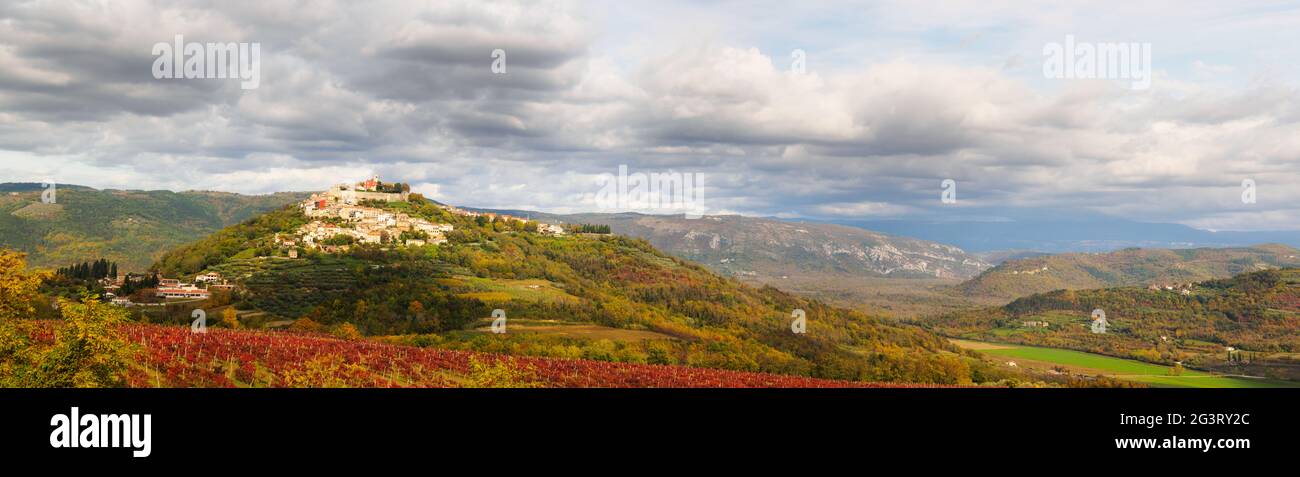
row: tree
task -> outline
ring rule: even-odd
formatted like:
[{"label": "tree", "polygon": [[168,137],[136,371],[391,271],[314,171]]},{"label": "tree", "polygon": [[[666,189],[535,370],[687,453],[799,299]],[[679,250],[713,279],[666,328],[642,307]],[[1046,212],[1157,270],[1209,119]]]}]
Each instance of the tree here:
[{"label": "tree", "polygon": [[100,302],[95,297],[85,296],[80,302],[64,299],[59,300],[64,325],[58,329],[54,346],[37,358],[36,367],[31,380],[26,384],[33,387],[103,387],[120,386],[124,384],[124,374],[131,358],[132,348],[122,336],[118,326],[128,320],[128,313],[120,308]]},{"label": "tree", "polygon": [[407,310],[410,317],[417,320],[423,316],[425,310],[423,304],[417,300],[412,300],[408,305]]},{"label": "tree", "polygon": [[33,302],[36,298],[36,292],[45,275],[41,273],[30,273],[26,272],[25,254],[8,250],[0,249],[0,323],[9,322],[27,318],[35,311]]},{"label": "tree", "polygon": [[32,351],[27,334],[18,321],[28,318],[35,312],[34,304],[37,294],[37,290],[44,276],[38,273],[29,273],[25,271],[26,265],[23,253],[0,249],[0,387],[11,387],[23,385],[21,378],[28,373],[32,365]]},{"label": "tree", "polygon": [[368,314],[368,307],[367,303],[363,300],[359,300],[355,303],[353,317],[358,321],[362,321],[366,319]]},{"label": "tree", "polygon": [[240,329],[242,326],[238,319],[237,313],[234,307],[228,307],[223,310],[221,323],[225,326],[232,329]]},{"label": "tree", "polygon": [[407,310],[409,318],[413,324],[411,331],[418,333],[425,333],[438,331],[440,327],[440,322],[435,314],[427,313],[422,303],[417,300],[412,300],[408,305]]},{"label": "tree", "polygon": [[362,339],[362,336],[355,326],[350,323],[345,322],[335,327],[332,332],[333,335],[338,338],[348,340],[358,340]]},{"label": "tree", "polygon": [[304,317],[297,320],[292,324],[290,326],[290,330],[315,333],[322,331],[322,325],[308,317]]}]

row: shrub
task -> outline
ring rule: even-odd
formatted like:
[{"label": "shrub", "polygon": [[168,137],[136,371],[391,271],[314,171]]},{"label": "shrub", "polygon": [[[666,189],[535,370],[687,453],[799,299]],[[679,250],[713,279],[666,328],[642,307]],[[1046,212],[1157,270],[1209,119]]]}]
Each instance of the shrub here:
[{"label": "shrub", "polygon": [[362,339],[362,335],[354,325],[345,322],[334,327],[331,333],[335,337],[346,340],[358,340]]}]

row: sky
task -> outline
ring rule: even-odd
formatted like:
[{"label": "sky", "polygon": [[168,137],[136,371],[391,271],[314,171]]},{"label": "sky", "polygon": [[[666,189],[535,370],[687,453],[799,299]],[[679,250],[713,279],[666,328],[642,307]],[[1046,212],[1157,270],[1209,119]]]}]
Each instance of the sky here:
[{"label": "sky", "polygon": [[[994,220],[1033,215],[1092,214],[1218,230],[1300,230],[1300,2],[1003,2],[992,0],[940,2],[524,1],[16,1],[0,2],[0,182],[53,182],[105,188],[231,191],[245,193],[315,190],[378,173],[443,202],[472,207],[528,209],[558,213],[615,211],[598,194],[621,164],[631,173],[690,174],[702,185],[697,202],[709,213],[819,219]],[[258,44],[258,87],[245,90],[239,78],[156,78],[157,43],[171,44],[178,34],[187,42]],[[1136,79],[1045,74],[1050,46],[1068,43],[1147,46],[1150,86],[1135,88]],[[956,183],[954,201],[943,201],[945,179]],[[494,70],[494,50],[504,53],[504,71]],[[1247,180],[1254,200],[1243,200]]]}]

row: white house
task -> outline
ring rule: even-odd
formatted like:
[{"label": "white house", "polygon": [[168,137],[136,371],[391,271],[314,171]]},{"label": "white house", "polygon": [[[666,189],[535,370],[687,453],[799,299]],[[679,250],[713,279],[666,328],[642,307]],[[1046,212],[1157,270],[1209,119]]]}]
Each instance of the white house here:
[{"label": "white house", "polygon": [[543,234],[559,236],[560,235],[564,235],[565,231],[562,226],[555,224],[539,223],[538,228],[538,232]]}]

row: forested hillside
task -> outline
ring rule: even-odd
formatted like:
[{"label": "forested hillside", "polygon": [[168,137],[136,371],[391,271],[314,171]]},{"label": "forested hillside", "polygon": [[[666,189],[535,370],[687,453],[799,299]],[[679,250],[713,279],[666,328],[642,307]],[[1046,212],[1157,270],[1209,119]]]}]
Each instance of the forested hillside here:
[{"label": "forested hillside", "polygon": [[246,196],[232,193],[99,190],[74,186],[58,186],[54,203],[42,203],[40,184],[4,184],[0,189],[0,246],[26,252],[31,266],[53,268],[104,257],[121,265],[123,272],[144,270],[165,251],[261,213],[278,208],[302,197],[300,193],[283,193],[261,196]]},{"label": "forested hillside", "polygon": [[[946,336],[977,340],[1066,348],[1171,365],[1177,362],[1205,369],[1300,379],[1300,268],[1245,273],[1231,278],[1182,285],[1171,290],[1130,287],[1089,290],[1059,290],[1018,299],[1002,307],[969,310],[921,320],[926,327]],[[1092,332],[1093,310],[1101,310],[1106,320],[1105,333]]]}]

